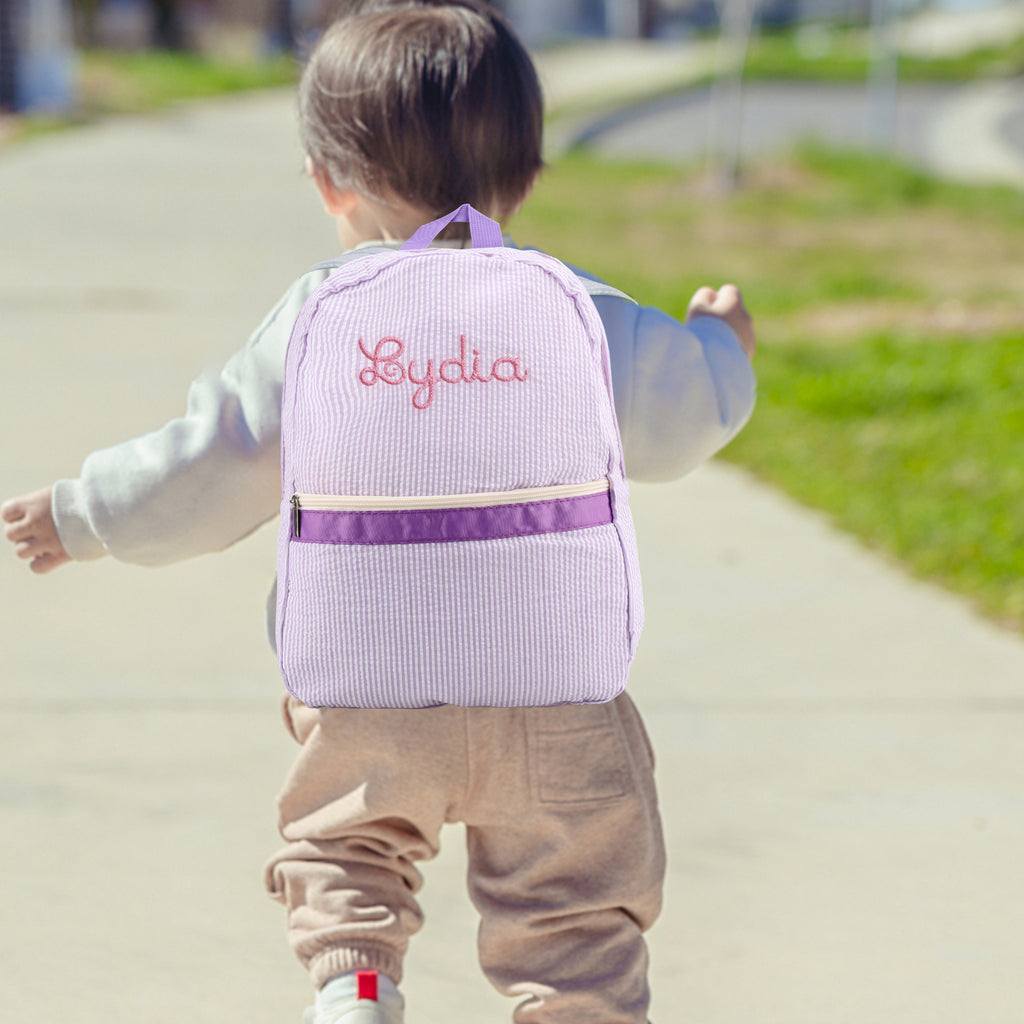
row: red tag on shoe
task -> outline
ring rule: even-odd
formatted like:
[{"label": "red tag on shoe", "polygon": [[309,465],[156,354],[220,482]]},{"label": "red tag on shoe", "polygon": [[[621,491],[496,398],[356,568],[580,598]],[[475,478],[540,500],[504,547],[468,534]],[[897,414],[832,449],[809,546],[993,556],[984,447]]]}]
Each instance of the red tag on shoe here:
[{"label": "red tag on shoe", "polygon": [[365,1000],[378,1001],[378,972],[374,970],[356,971],[357,987],[357,998],[361,1000]]}]

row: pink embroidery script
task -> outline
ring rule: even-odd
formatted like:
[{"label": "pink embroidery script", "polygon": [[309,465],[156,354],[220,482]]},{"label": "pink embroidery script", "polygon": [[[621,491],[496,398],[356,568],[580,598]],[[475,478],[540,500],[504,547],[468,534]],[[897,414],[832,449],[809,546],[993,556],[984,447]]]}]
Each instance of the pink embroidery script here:
[{"label": "pink embroidery script", "polygon": [[492,382],[509,383],[526,381],[528,374],[518,357],[503,356],[492,360],[489,373],[481,373],[481,354],[476,348],[470,349],[466,336],[461,335],[459,356],[446,358],[438,365],[434,358],[427,358],[425,373],[411,357],[406,365],[403,359],[406,349],[405,343],[396,337],[385,337],[379,340],[371,352],[361,337],[358,343],[360,351],[371,363],[359,372],[359,382],[368,387],[381,383],[399,385],[406,382],[417,386],[411,398],[415,408],[425,410],[433,403],[437,384],[479,383],[484,384]]}]

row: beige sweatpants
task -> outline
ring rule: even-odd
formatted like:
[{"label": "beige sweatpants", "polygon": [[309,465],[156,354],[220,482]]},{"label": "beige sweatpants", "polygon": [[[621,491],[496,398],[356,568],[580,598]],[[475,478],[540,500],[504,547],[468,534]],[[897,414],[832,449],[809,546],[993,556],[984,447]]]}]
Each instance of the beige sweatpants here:
[{"label": "beige sweatpants", "polygon": [[470,896],[480,915],[479,956],[485,974],[502,994],[530,996],[515,1011],[516,1024],[642,1024],[648,1011],[647,952],[642,935],[659,913],[665,858],[654,787],[652,750],[634,704],[624,695],[609,704],[520,709],[442,707],[417,710],[311,709],[290,697],[284,706],[287,725],[302,749],[279,799],[281,833],[288,844],[267,864],[266,879],[270,893],[287,907],[289,940],[318,987],[340,972],[375,968],[399,983],[408,940],[423,924],[415,896],[423,881],[414,863],[436,856],[442,824],[463,821],[467,830]]}]

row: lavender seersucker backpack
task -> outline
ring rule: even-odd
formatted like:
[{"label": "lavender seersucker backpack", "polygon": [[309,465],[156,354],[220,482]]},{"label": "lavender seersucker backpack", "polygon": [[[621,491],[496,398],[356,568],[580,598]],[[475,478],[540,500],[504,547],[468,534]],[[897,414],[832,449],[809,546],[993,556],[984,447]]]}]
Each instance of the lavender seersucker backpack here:
[{"label": "lavender seersucker backpack", "polygon": [[[305,704],[317,707],[533,706],[609,701],[623,690],[642,626],[643,612],[636,548],[612,395],[606,336],[590,294],[619,293],[579,278],[559,261],[539,252],[503,248],[499,225],[466,206],[421,228],[400,250],[377,250],[338,267],[310,296],[297,320],[287,349],[282,407],[282,516],[278,548],[277,650],[285,685]],[[473,249],[427,248],[440,231],[456,219],[470,224]]]}]

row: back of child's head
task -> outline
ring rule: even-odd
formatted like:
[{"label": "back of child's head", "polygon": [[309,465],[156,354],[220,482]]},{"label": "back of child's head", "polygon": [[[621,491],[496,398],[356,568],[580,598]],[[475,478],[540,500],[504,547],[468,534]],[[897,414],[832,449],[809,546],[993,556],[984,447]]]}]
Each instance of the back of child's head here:
[{"label": "back of child's head", "polygon": [[354,0],[325,33],[310,56],[300,83],[300,120],[303,143],[315,167],[336,185],[386,203],[397,201],[436,217],[466,202],[500,220],[512,214],[525,197],[542,165],[541,148],[543,109],[539,83],[530,57],[503,18],[482,0]]}]

